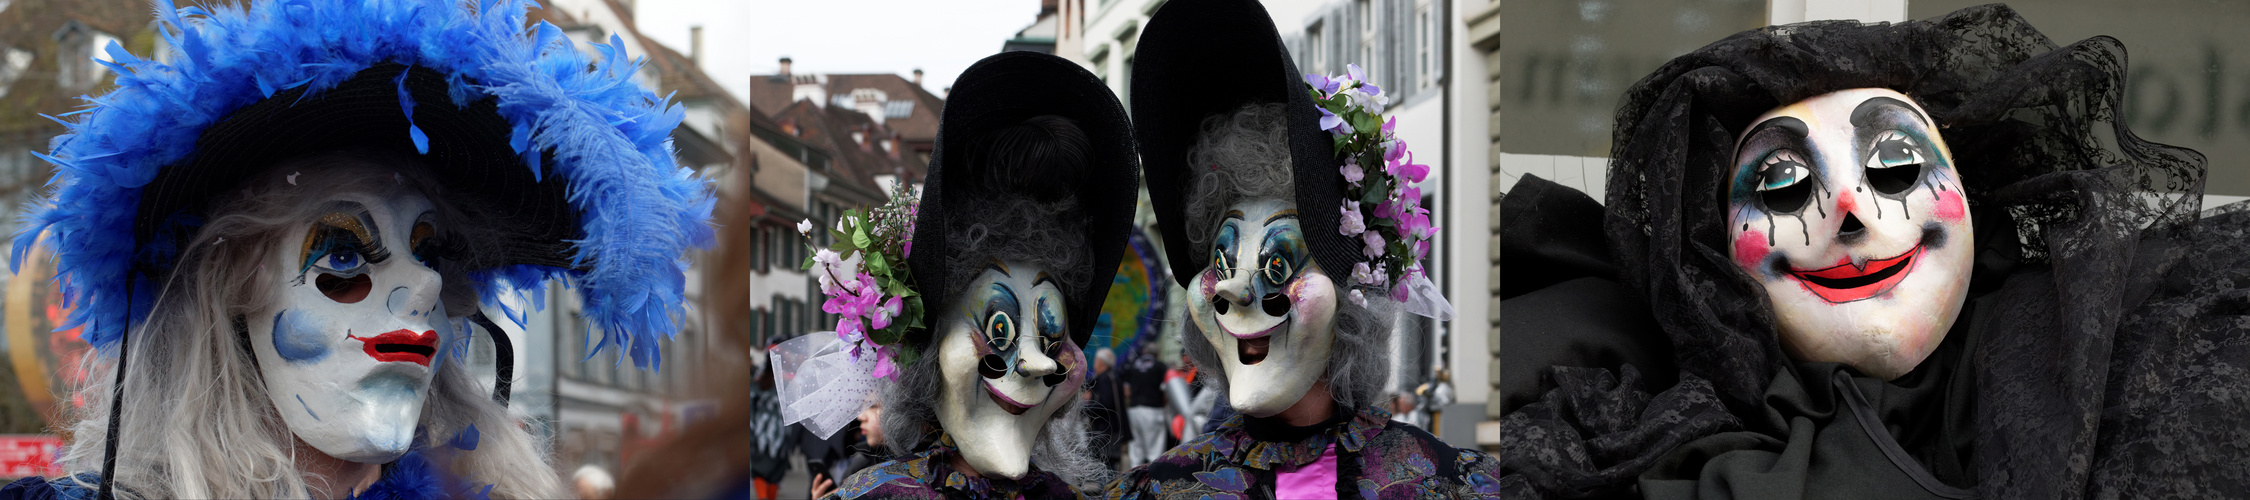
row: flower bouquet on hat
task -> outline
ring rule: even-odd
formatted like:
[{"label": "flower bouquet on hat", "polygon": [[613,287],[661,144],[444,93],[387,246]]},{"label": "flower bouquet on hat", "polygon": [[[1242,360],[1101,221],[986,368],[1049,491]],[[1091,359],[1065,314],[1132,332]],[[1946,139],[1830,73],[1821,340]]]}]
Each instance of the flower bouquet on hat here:
[{"label": "flower bouquet on hat", "polygon": [[1347,297],[1358,305],[1366,306],[1365,290],[1387,294],[1408,312],[1440,320],[1452,320],[1454,310],[1427,276],[1422,263],[1439,228],[1433,225],[1429,210],[1421,206],[1422,191],[1416,185],[1427,178],[1431,166],[1415,163],[1406,143],[1396,137],[1396,118],[1382,116],[1390,100],[1378,86],[1368,82],[1360,66],[1348,63],[1346,75],[1305,74],[1306,84],[1321,114],[1320,127],[1331,134],[1335,150],[1344,163],[1338,168],[1348,186],[1340,208],[1338,233],[1364,242],[1362,253],[1369,261],[1357,263],[1352,270]]},{"label": "flower bouquet on hat", "polygon": [[[896,379],[897,368],[916,359],[920,354],[903,342],[909,330],[925,328],[923,296],[916,291],[908,261],[920,197],[902,183],[893,185],[890,203],[862,211],[855,209],[845,211],[834,228],[827,229],[833,242],[826,248],[817,248],[800,266],[815,276],[826,299],[821,310],[840,316],[833,331],[814,332],[781,343],[772,351],[785,423],[800,423],[824,438],[851,422],[872,400],[879,387],[876,379]],[[810,219],[798,223],[799,233],[811,240],[817,227]],[[821,374],[816,377],[797,377],[809,373]]]}]

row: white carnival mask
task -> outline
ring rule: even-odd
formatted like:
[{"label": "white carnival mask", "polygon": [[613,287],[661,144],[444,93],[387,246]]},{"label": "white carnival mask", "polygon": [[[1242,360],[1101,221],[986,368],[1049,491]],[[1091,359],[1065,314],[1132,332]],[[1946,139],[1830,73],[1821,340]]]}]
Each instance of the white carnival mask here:
[{"label": "white carnival mask", "polygon": [[1276,199],[1242,202],[1230,208],[1212,243],[1212,259],[1197,277],[1189,305],[1192,319],[1221,359],[1227,382],[1228,402],[1236,411],[1255,417],[1270,417],[1296,404],[1325,373],[1335,334],[1332,325],[1338,308],[1335,284],[1312,258],[1293,205]]},{"label": "white carnival mask", "polygon": [[1059,284],[1037,265],[994,262],[966,288],[942,321],[935,352],[944,386],[939,399],[938,421],[970,466],[981,473],[1016,479],[1028,472],[1031,451],[1050,417],[1076,396],[1086,365],[1082,352],[1069,335],[1065,299]]},{"label": "white carnival mask", "polygon": [[1966,295],[1973,262],[1973,234],[1959,176],[1947,146],[1929,117],[1911,98],[1889,89],[1850,89],[1813,97],[1765,113],[1739,138],[1728,196],[1728,228],[1735,262],[1764,286],[1773,306],[1782,345],[1796,360],[1845,363],[1868,375],[1889,380],[1909,372],[1932,352],[1956,319]]},{"label": "white carnival mask", "polygon": [[388,196],[346,192],[329,198],[312,217],[289,228],[265,264],[279,281],[267,307],[244,318],[270,399],[293,435],[332,457],[359,463],[390,463],[409,449],[442,349],[451,336],[439,298],[443,279],[425,257],[436,232],[432,203],[423,195],[405,190]]}]

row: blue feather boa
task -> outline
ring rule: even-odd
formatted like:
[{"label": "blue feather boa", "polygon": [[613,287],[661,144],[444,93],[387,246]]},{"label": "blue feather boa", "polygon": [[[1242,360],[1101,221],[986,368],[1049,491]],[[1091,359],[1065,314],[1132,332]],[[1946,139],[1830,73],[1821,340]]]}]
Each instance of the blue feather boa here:
[{"label": "blue feather boa", "polygon": [[[708,182],[675,163],[669,137],[685,112],[631,81],[642,61],[628,57],[619,38],[595,47],[599,62],[575,49],[559,28],[547,23],[527,24],[528,0],[342,0],[260,0],[247,7],[177,8],[166,0],[157,0],[158,29],[171,53],[167,63],[134,56],[113,42],[107,49],[117,88],[88,100],[92,107],[54,118],[69,128],[41,158],[57,166],[50,197],[32,204],[15,238],[10,262],[17,267],[42,233],[57,256],[66,296],[76,305],[64,327],[83,327],[86,341],[110,351],[126,326],[114,318],[146,318],[155,284],[131,270],[133,259],[165,251],[162,245],[134,238],[134,220],[143,189],[160,170],[193,154],[200,133],[240,108],[300,85],[315,95],[378,63],[391,62],[433,69],[447,75],[453,105],[494,97],[498,114],[512,124],[511,144],[534,176],[541,172],[541,151],[550,152],[584,237],[573,242],[578,270],[517,265],[472,273],[488,304],[506,289],[540,290],[547,279],[566,278],[584,298],[585,315],[601,333],[599,346],[618,345],[642,368],[659,367],[658,341],[674,335],[682,308],[687,248],[708,246],[712,236],[708,221],[713,202]],[[411,117],[413,103],[407,99],[401,109]],[[127,289],[140,296],[128,308]]]},{"label": "blue feather boa", "polygon": [[366,489],[350,497],[354,500],[412,500],[454,498],[488,499],[493,485],[471,485],[445,473],[418,450],[410,452],[388,466],[381,477]]}]

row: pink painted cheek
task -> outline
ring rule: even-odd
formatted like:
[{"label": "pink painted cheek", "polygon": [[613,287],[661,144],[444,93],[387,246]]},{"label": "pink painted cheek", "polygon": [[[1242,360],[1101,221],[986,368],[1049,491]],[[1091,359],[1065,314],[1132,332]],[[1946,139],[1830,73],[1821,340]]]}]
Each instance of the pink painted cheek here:
[{"label": "pink painted cheek", "polygon": [[1066,342],[1062,349],[1065,360],[1058,360],[1069,372],[1066,382],[1059,387],[1055,394],[1065,398],[1074,397],[1084,382],[1086,375],[1086,365],[1083,350],[1073,342]]},{"label": "pink painted cheek", "polygon": [[1748,230],[1738,235],[1735,241],[1734,254],[1738,264],[1745,269],[1755,269],[1770,252],[1771,248],[1766,242],[1766,236],[1762,231]]},{"label": "pink painted cheek", "polygon": [[1952,221],[1958,221],[1964,218],[1965,212],[1965,203],[1955,190],[1946,190],[1939,193],[1937,202],[1934,208],[1934,216],[1940,219]]}]

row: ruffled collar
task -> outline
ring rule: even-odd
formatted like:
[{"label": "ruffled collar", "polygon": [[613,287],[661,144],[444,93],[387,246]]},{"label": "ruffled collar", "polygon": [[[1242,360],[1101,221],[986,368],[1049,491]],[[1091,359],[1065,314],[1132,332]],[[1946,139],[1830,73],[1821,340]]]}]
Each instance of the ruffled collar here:
[{"label": "ruffled collar", "polygon": [[1058,480],[1052,474],[1041,471],[1032,463],[1023,478],[1018,480],[992,479],[983,476],[961,473],[950,465],[950,459],[959,453],[949,436],[945,436],[925,450],[902,459],[906,476],[922,482],[929,488],[948,493],[948,497],[976,499],[1012,499],[1025,498],[1024,492],[1040,492],[1049,489],[1048,482]]},{"label": "ruffled collar", "polygon": [[1355,453],[1383,431],[1388,424],[1391,414],[1374,406],[1365,406],[1354,412],[1340,411],[1328,421],[1308,426],[1288,426],[1277,419],[1257,418],[1237,414],[1226,421],[1214,432],[1212,443],[1214,453],[1242,466],[1269,471],[1302,466],[1316,460],[1333,445],[1339,453]]}]

